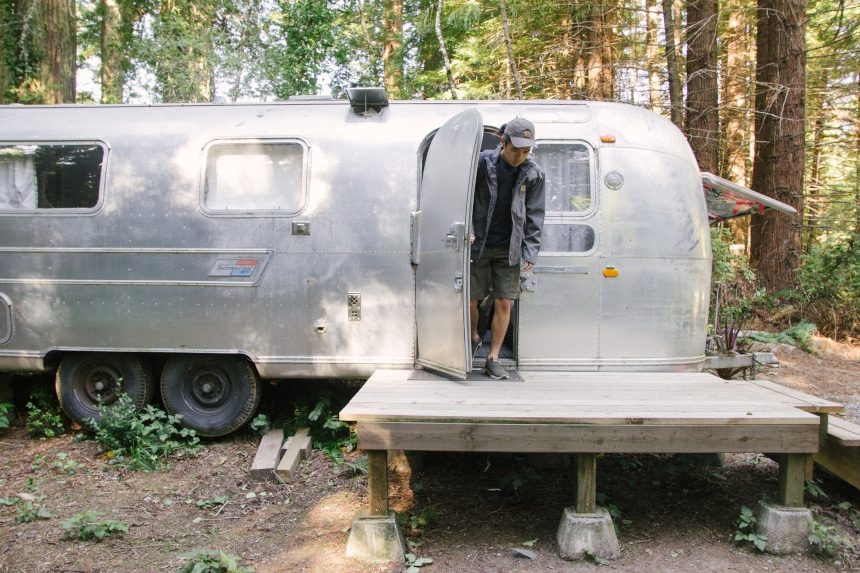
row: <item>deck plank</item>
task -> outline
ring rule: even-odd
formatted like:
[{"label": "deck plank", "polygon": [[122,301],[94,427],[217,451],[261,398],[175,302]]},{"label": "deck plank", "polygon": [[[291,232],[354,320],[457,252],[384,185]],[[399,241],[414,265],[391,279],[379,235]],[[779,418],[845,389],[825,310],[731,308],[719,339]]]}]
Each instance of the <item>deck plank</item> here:
[{"label": "deck plank", "polygon": [[744,381],[726,381],[706,373],[521,373],[522,382],[427,380],[409,380],[410,371],[382,370],[373,375],[340,414],[340,419],[346,421],[390,421],[562,423],[586,424],[683,425],[818,425],[817,417],[809,413],[841,409],[841,405],[779,387]]},{"label": "deck plank", "polygon": [[726,453],[732,452],[812,453],[818,450],[818,425],[768,425],[746,426],[667,425],[659,426],[615,425],[452,423],[412,422],[360,422],[358,430],[358,447],[365,450],[465,451],[474,452],[553,453]]}]

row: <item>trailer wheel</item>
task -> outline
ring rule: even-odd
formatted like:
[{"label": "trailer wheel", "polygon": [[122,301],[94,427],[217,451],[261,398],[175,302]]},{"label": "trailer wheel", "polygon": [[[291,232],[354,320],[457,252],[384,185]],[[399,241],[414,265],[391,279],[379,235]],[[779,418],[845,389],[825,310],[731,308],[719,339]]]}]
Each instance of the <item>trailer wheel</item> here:
[{"label": "trailer wheel", "polygon": [[165,365],[161,380],[161,393],[163,402],[169,413],[182,415],[182,424],[195,430],[198,435],[206,437],[226,435],[240,428],[252,418],[259,404],[261,392],[261,385],[255,371],[250,364],[239,356],[189,355],[173,355]]},{"label": "trailer wheel", "polygon": [[72,353],[63,358],[57,371],[55,385],[58,398],[61,406],[68,417],[83,427],[87,426],[86,419],[100,420],[99,405],[109,406],[115,402],[123,391],[129,395],[137,408],[141,408],[153,399],[154,391],[153,376],[147,363],[137,355],[124,353]]}]

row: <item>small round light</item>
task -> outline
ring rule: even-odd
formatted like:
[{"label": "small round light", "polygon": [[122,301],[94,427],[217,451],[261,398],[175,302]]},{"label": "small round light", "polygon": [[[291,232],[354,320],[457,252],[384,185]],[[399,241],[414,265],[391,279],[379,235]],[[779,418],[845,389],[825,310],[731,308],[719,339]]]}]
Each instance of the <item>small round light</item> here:
[{"label": "small round light", "polygon": [[611,171],[605,175],[604,181],[607,187],[611,189],[616,190],[620,188],[624,184],[624,179],[621,173],[617,171]]}]

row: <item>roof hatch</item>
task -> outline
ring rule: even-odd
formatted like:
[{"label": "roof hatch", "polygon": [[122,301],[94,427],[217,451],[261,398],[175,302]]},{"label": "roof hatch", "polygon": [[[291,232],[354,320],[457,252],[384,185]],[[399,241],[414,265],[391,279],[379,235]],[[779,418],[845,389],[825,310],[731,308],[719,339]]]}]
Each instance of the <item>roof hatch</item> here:
[{"label": "roof hatch", "polygon": [[369,116],[378,114],[389,104],[385,88],[381,87],[359,87],[355,88],[346,88],[347,96],[353,111],[358,115]]},{"label": "roof hatch", "polygon": [[771,208],[784,213],[795,215],[798,211],[791,206],[707,172],[702,172],[701,176],[702,184],[706,199],[709,218],[712,223],[753,214],[754,213],[762,214],[766,208]]}]

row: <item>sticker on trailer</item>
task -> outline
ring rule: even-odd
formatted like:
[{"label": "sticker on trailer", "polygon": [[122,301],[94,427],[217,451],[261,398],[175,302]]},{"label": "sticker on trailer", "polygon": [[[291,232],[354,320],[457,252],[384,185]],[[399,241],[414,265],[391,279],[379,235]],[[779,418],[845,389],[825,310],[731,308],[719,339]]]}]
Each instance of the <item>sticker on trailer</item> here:
[{"label": "sticker on trailer", "polygon": [[209,273],[209,277],[218,277],[229,276],[246,277],[251,276],[255,269],[259,259],[218,259]]}]

